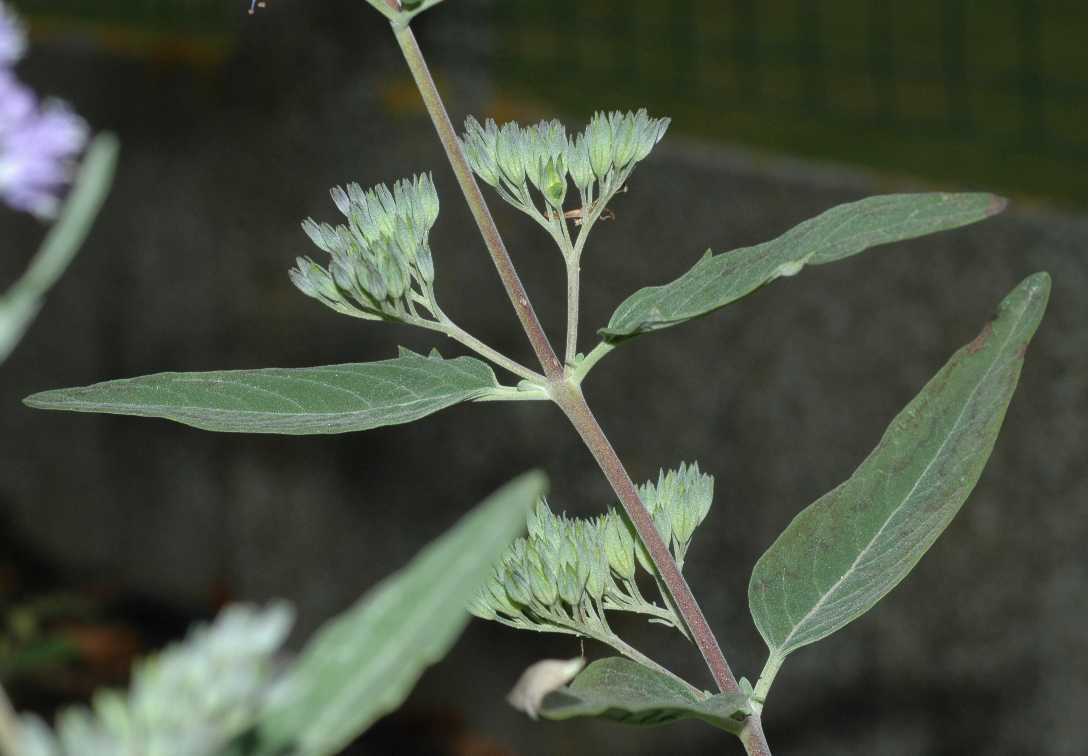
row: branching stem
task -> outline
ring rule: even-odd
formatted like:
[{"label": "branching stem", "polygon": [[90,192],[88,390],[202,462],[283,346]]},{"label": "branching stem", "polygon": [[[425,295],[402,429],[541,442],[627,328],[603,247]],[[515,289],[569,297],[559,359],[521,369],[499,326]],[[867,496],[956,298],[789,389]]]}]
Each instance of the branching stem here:
[{"label": "branching stem", "polygon": [[[643,543],[722,692],[737,693],[740,689],[696,600],[640,498],[631,479],[586,402],[578,385],[568,378],[542,327],[508,253],[465,156],[458,138],[414,35],[408,25],[393,22],[394,33],[479,229],[516,313],[548,380],[549,393],[574,426],[609,481]],[[749,754],[770,755],[758,715],[753,715],[742,733],[742,739]],[[396,0],[385,0],[391,9],[400,10]]]},{"label": "branching stem", "polygon": [[577,256],[571,255],[566,258],[567,288],[567,321],[566,344],[564,361],[569,368],[573,369],[577,350],[580,301],[580,261]]},{"label": "branching stem", "polygon": [[758,713],[754,713],[745,720],[745,725],[739,736],[748,756],[772,756],[762,726],[761,718]]},{"label": "branching stem", "polygon": [[455,340],[499,366],[524,379],[540,385],[547,383],[546,377],[536,372],[501,353],[470,334],[446,316],[436,303],[432,302],[428,308],[439,319],[435,321],[422,318],[414,318],[406,322],[441,333]]},{"label": "branching stem", "polygon": [[550,386],[552,398],[565,413],[592,454],[611,485],[636,530],[693,638],[722,692],[737,693],[740,689],[714,635],[685,579],[678,569],[667,546],[658,531],[650,514],[643,504],[634,484],[607,437],[601,428],[578,387],[568,382]]},{"label": "branching stem", "polygon": [[[394,26],[394,33],[464,195],[516,313],[548,380],[562,380],[563,368],[550,343],[532,306],[465,156],[456,133],[411,28],[406,25],[400,27]],[[387,0],[392,7],[396,7],[396,0]]]},{"label": "branching stem", "polygon": [[700,698],[705,695],[695,687],[628,644],[613,633],[606,639],[598,639],[614,648],[622,654],[635,661],[657,671],[682,684],[695,695]]},{"label": "branching stem", "polygon": [[455,324],[450,322],[441,330],[449,337],[459,342],[514,374],[534,383],[542,383],[546,381],[545,377],[513,360],[485,344]]}]

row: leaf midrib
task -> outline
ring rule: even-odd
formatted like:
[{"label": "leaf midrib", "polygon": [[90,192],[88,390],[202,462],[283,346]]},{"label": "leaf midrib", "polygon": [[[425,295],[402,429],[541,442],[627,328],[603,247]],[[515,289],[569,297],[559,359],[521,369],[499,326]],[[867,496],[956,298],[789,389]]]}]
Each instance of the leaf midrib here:
[{"label": "leaf midrib", "polygon": [[914,494],[923,478],[927,476],[933,465],[940,456],[962,420],[967,408],[973,401],[976,394],[998,363],[1000,357],[1018,329],[1019,324],[1028,311],[1027,303],[1024,305],[1021,316],[1011,323],[1007,336],[1002,342],[997,357],[978,380],[957,416],[950,432],[946,436],[910,490],[889,514],[885,521],[859,553],[845,573],[828,589],[792,629],[778,646],[778,650],[785,650],[801,626],[811,618],[813,614],[821,608],[829,596],[833,594],[854,571],[859,563],[878,540],[894,517]]},{"label": "leaf midrib", "polygon": [[[827,241],[845,226],[857,221],[869,218],[887,209],[883,207],[872,207],[853,215],[848,215],[816,241],[812,250],[789,261],[805,264],[823,264],[843,259],[839,258],[812,263],[813,259],[831,247],[851,245],[858,238],[864,235],[865,231],[857,231],[835,242]],[[705,283],[685,299],[682,304],[671,308],[670,319],[643,319],[635,323],[622,325],[625,333],[633,333],[652,325],[667,326],[688,320],[691,316],[685,312],[685,308],[708,288],[726,275],[726,271],[719,271],[716,277]],[[775,250],[771,247],[798,227],[794,226],[773,240],[756,245],[718,253],[709,258],[713,260],[723,256],[734,255],[758,248],[763,254],[747,264],[749,268],[764,262]],[[881,228],[883,232],[893,231],[914,222],[922,211],[916,208],[906,218]],[[621,325],[642,302],[634,300],[624,311],[622,306],[611,319]],[[938,216],[945,221],[955,218],[957,224],[961,217],[973,217],[977,212],[973,210],[962,209]],[[658,292],[683,281],[683,278],[694,271],[694,267],[675,281],[641,290],[647,292]],[[867,244],[862,250],[908,239],[897,237]],[[772,278],[750,288],[747,293],[771,282]],[[734,267],[727,272],[732,275],[738,269]],[[945,228],[925,233],[933,233],[949,229]],[[931,214],[935,212],[934,208],[927,208]],[[838,208],[832,208],[825,212],[831,212]],[[816,221],[819,215],[809,221]],[[953,224],[952,228],[960,227]]]}]

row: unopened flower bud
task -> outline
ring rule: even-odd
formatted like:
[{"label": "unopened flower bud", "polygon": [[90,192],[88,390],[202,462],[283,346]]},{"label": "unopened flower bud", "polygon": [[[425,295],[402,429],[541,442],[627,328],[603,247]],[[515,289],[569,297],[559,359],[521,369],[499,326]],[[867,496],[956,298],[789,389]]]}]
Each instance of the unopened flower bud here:
[{"label": "unopened flower bud", "polygon": [[495,620],[497,616],[496,612],[483,596],[479,595],[474,595],[470,601],[468,607],[468,611],[473,615],[484,620]]},{"label": "unopened flower bud", "polygon": [[347,194],[343,188],[339,187],[334,187],[329,191],[335,205],[344,216],[349,216],[351,208],[351,202]]},{"label": "unopened flower bud", "polygon": [[496,157],[498,165],[505,178],[512,186],[517,187],[524,183],[526,175],[522,157],[521,134],[517,124],[509,123],[503,126],[498,135],[496,146]]},{"label": "unopened flower bud", "polygon": [[388,297],[394,300],[400,299],[408,289],[409,281],[406,271],[395,254],[390,250],[382,254],[378,260],[377,268],[386,284]]},{"label": "unopened flower bud", "polygon": [[424,281],[429,284],[434,282],[435,275],[435,271],[432,253],[428,243],[424,242],[416,251],[416,265]]},{"label": "unopened flower bud", "polygon": [[571,606],[576,606],[580,603],[583,594],[584,582],[579,579],[578,571],[576,567],[568,564],[559,570],[557,576],[557,582],[559,595],[565,602]]},{"label": "unopened flower bud", "polygon": [[565,566],[578,564],[578,556],[577,547],[572,537],[569,535],[562,539],[559,552],[560,563]]},{"label": "unopened flower bud", "polygon": [[645,124],[639,129],[638,142],[634,160],[639,161],[645,159],[654,147],[663,137],[671,121],[667,118],[655,119],[651,119],[647,118]]},{"label": "unopened flower bud", "polygon": [[[302,222],[302,228],[307,235],[318,248],[325,252],[331,252],[333,247],[329,243],[330,238],[327,234],[325,228],[310,217]],[[331,232],[331,228],[327,229]]]},{"label": "unopened flower bud", "polygon": [[527,529],[530,536],[533,540],[541,541],[545,540],[546,523],[553,517],[544,498],[539,498],[532,511],[527,517]]},{"label": "unopened flower bud", "polygon": [[466,121],[465,126],[466,132],[462,142],[470,166],[477,175],[487,183],[493,186],[498,186],[501,176],[501,172],[498,166],[496,155],[497,127],[494,121],[489,119],[485,126],[481,126],[477,120],[470,116]]},{"label": "unopened flower bud", "polygon": [[415,232],[407,223],[404,219],[398,218],[396,222],[396,228],[395,241],[400,257],[408,261],[413,261],[416,255],[417,244],[417,240]]},{"label": "unopened flower bud", "polygon": [[558,598],[558,589],[554,575],[550,567],[546,564],[539,563],[529,568],[530,581],[533,594],[540,603],[545,606],[552,606]]},{"label": "unopened flower bud", "polygon": [[520,610],[513,604],[502,580],[498,574],[493,574],[489,579],[485,586],[491,605],[500,611],[511,616],[517,616],[521,614]]},{"label": "unopened flower bud", "polygon": [[364,291],[379,304],[388,297],[388,288],[379,270],[367,260],[357,259],[355,263],[355,277]]},{"label": "unopened flower bud", "polygon": [[587,190],[594,180],[593,170],[590,164],[590,156],[584,135],[578,135],[577,139],[569,144],[566,155],[566,161],[571,178],[576,186],[583,192]]},{"label": "unopened flower bud", "polygon": [[585,133],[591,166],[598,179],[603,179],[608,173],[612,166],[612,129],[608,119],[603,113],[597,113],[593,117]]},{"label": "unopened flower bud", "polygon": [[307,274],[303,270],[303,266],[306,264],[302,258],[298,258],[298,268],[293,268],[289,270],[289,277],[294,285],[307,296],[312,297],[317,297],[317,290]]},{"label": "unopened flower bud", "polygon": [[504,577],[504,586],[508,595],[512,601],[522,605],[530,605],[532,598],[531,586],[528,579],[520,569],[516,568],[509,568]]},{"label": "unopened flower bud", "polygon": [[417,180],[416,193],[423,211],[422,220],[427,231],[433,226],[437,219],[440,209],[439,198],[432,177],[421,173]]},{"label": "unopened flower bud", "polygon": [[611,568],[620,576],[627,579],[633,579],[635,572],[634,541],[625,523],[617,512],[611,511],[607,517],[603,531],[604,548]]},{"label": "unopened flower bud", "polygon": [[637,147],[637,133],[635,117],[631,114],[622,115],[618,113],[613,113],[610,118],[613,131],[613,163],[617,169],[623,169],[630,163],[636,153]]},{"label": "unopened flower bud", "polygon": [[557,210],[562,209],[567,190],[567,182],[563,156],[556,158],[549,158],[542,172],[541,179],[541,191],[548,202]]}]

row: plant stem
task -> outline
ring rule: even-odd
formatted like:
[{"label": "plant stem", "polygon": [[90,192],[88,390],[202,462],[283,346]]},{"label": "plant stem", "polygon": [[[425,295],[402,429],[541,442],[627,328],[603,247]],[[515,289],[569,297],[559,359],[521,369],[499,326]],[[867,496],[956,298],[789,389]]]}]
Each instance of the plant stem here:
[{"label": "plant stem", "polygon": [[714,635],[686,581],[678,569],[667,546],[657,530],[652,518],[640,499],[634,484],[577,386],[567,382],[550,387],[553,399],[569,418],[611,485],[644,544],[657,570],[669,592],[722,692],[737,693],[740,689]]},{"label": "plant stem", "polygon": [[[549,393],[571,422],[595,458],[630,518],[722,692],[737,693],[740,689],[695,598],[660,536],[631,479],[586,402],[578,385],[569,380],[542,327],[510,258],[470,167],[418,44],[409,26],[393,23],[393,31],[486,245],[513,306],[549,382]],[[741,736],[750,755],[770,756],[758,715],[753,715]],[[397,0],[385,0],[392,9],[400,9]]]},{"label": "plant stem", "polygon": [[600,631],[594,631],[585,624],[572,624],[557,617],[553,616],[546,618],[555,626],[568,629],[576,635],[589,637],[603,644],[610,646],[623,655],[634,661],[669,677],[682,685],[698,698],[702,698],[704,694],[700,690],[621,639],[603,624],[595,620],[594,623],[600,627]]},{"label": "plant stem", "polygon": [[580,274],[580,261],[577,256],[571,255],[566,258],[567,286],[567,323],[565,361],[566,366],[573,366],[577,352],[579,318]]},{"label": "plant stem", "polygon": [[17,716],[2,687],[0,687],[0,756],[19,756],[19,726]]},{"label": "plant stem", "polygon": [[[394,34],[413,77],[464,195],[516,313],[546,376],[551,380],[562,380],[563,368],[548,339],[532,306],[473,174],[466,160],[458,138],[411,28],[407,25],[398,27],[394,24]],[[396,7],[395,0],[388,0],[391,7]]]},{"label": "plant stem", "polygon": [[772,756],[762,726],[761,718],[758,713],[754,713],[745,721],[745,725],[739,736],[748,756]]},{"label": "plant stem", "polygon": [[473,336],[455,323],[440,309],[436,303],[431,303],[430,308],[438,320],[437,322],[421,318],[415,318],[406,322],[441,333],[465,346],[499,366],[520,377],[533,383],[542,385],[548,381],[545,377],[512,359]]},{"label": "plant stem", "polygon": [[542,383],[546,380],[543,376],[498,352],[456,325],[452,323],[442,330],[448,336],[459,342],[514,374],[534,383]]},{"label": "plant stem", "polygon": [[681,683],[696,696],[701,698],[706,695],[700,691],[682,678],[656,662],[625,642],[617,636],[613,634],[605,638],[596,639],[611,646],[625,656],[674,680]]}]

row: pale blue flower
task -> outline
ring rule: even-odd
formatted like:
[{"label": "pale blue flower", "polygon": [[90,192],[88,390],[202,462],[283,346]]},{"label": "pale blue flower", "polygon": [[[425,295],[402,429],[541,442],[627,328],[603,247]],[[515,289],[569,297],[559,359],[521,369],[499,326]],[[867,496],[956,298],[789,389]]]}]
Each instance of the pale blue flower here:
[{"label": "pale blue flower", "polygon": [[4,5],[0,4],[0,199],[13,208],[31,213],[42,219],[54,217],[59,209],[61,192],[72,176],[76,157],[84,147],[88,136],[88,128],[85,122],[62,102],[50,101],[40,104],[34,92],[20,82],[9,67],[20,58],[25,47],[25,36],[19,21]]}]

